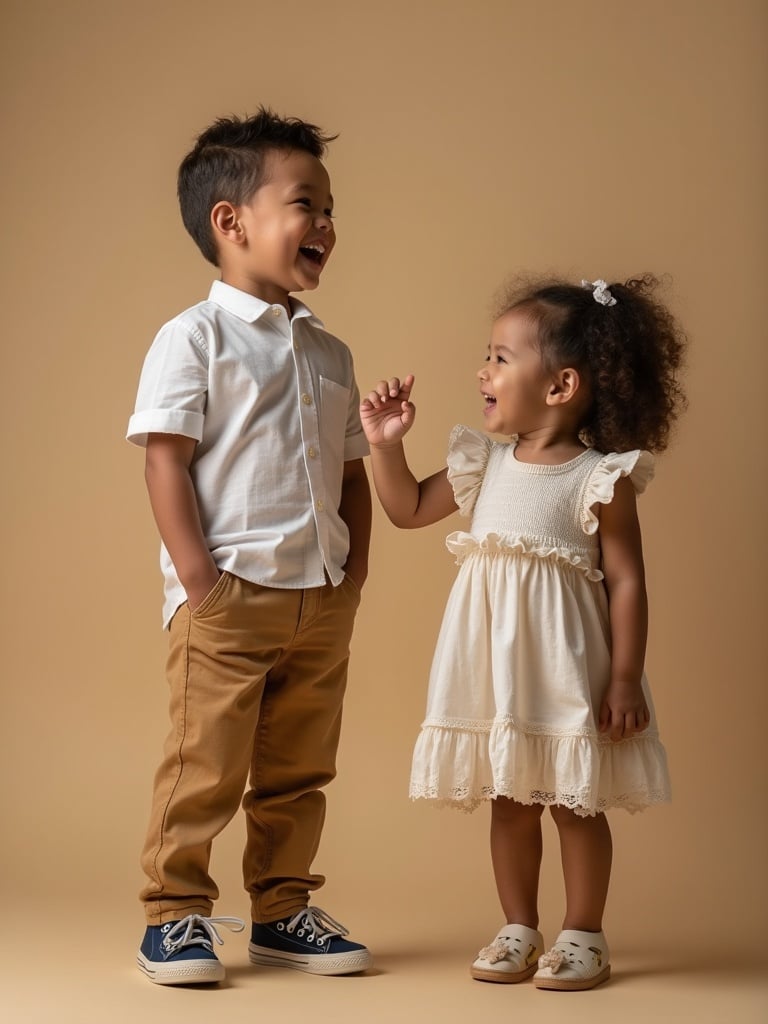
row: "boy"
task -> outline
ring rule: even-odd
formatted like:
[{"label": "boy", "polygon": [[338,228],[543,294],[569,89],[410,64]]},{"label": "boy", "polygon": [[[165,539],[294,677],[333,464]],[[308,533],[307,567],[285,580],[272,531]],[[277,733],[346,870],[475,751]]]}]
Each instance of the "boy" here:
[{"label": "boy", "polygon": [[319,843],[325,808],[323,788],[334,776],[350,636],[367,568],[372,503],[362,459],[368,449],[361,428],[351,354],[291,293],[316,288],[335,242],[329,177],[320,159],[331,140],[315,126],[262,109],[250,119],[221,118],[203,133],[179,169],[178,192],[183,222],[205,257],[221,270],[208,298],[162,327],[146,357],[127,439],[146,448],[146,483],[162,542],[161,561],[165,579],[164,624],[170,631],[168,673],[172,727],[157,774],[142,865],[148,880],[141,894],[148,926],[138,957],[139,967],[157,984],[218,982],[225,973],[213,950],[217,923],[242,931],[240,919],[209,917],[218,891],[208,872],[211,842],[236,812],[242,795],[248,831],[243,867],[252,913],[250,960],[326,975],[362,971],[372,963],[366,947],[346,940],[346,930],[307,900],[325,879],[309,871]]}]

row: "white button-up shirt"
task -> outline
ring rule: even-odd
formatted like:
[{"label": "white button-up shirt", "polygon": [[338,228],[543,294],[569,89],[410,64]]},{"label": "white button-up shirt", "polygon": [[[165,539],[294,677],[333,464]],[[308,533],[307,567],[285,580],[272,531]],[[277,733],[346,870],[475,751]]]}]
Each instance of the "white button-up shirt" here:
[{"label": "white button-up shirt", "polygon": [[[349,545],[348,529],[339,514],[344,462],[365,456],[369,451],[359,418],[359,395],[350,351],[303,304],[292,299],[293,315],[223,283],[214,282],[208,298],[162,326],[145,359],[134,413],[130,420],[127,440],[145,447],[149,433],[171,433],[193,438],[198,442],[190,468],[205,536],[217,566],[251,581],[275,588],[300,588],[324,585],[326,573],[335,586],[341,582]],[[187,597],[163,544],[160,560],[165,579],[164,625]]]}]

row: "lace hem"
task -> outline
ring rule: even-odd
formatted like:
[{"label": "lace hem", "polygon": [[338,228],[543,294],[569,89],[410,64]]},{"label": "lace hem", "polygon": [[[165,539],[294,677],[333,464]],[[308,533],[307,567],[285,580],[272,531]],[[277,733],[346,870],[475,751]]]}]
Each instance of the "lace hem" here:
[{"label": "lace hem", "polygon": [[469,796],[459,791],[449,796],[439,797],[431,790],[425,787],[420,791],[412,785],[409,798],[414,802],[420,799],[427,800],[434,809],[446,809],[458,810],[469,815],[485,803],[498,797],[506,797],[526,806],[540,805],[547,806],[562,806],[572,810],[577,817],[592,817],[613,809],[623,809],[632,814],[639,813],[654,805],[670,802],[669,790],[649,790],[630,796],[598,800],[593,810],[586,808],[580,804],[578,797],[572,794],[531,791],[529,800],[514,791],[498,791],[493,787],[484,787],[481,795]]},{"label": "lace hem", "polygon": [[447,536],[445,544],[449,551],[456,556],[456,564],[460,564],[471,554],[479,553],[493,555],[522,555],[555,561],[560,564],[567,565],[584,573],[590,581],[597,582],[604,578],[603,573],[592,564],[592,560],[587,553],[580,554],[566,548],[518,536],[504,536],[494,533],[490,533],[480,540],[468,532],[458,531]]},{"label": "lace hem", "polygon": [[671,798],[665,751],[655,732],[647,732],[615,744],[594,734],[552,733],[518,729],[507,719],[484,726],[488,723],[474,723],[474,729],[463,729],[457,721],[449,728],[425,722],[415,746],[409,793],[412,799],[426,799],[438,806],[448,806],[471,812],[484,802],[502,795],[523,804],[561,805],[572,809],[578,816],[591,816],[617,806],[633,813]]},{"label": "lace hem", "polygon": [[422,724],[421,729],[432,728],[444,730],[452,730],[464,732],[475,733],[489,734],[494,724],[493,720],[454,719],[440,718],[428,718]]}]

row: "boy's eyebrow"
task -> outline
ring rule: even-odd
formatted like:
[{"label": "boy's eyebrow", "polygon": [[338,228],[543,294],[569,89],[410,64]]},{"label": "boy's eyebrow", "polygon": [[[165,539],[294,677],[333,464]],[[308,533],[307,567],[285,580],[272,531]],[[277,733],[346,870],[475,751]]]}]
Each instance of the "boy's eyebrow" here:
[{"label": "boy's eyebrow", "polygon": [[[319,191],[317,186],[309,183],[298,183],[290,186],[289,192],[295,193],[308,191],[317,192]],[[330,193],[328,197],[330,204],[333,205],[333,196]]]}]

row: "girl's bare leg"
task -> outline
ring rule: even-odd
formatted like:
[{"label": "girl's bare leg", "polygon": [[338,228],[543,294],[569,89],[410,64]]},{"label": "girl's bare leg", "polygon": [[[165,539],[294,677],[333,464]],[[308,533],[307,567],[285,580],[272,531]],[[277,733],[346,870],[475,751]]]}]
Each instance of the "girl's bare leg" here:
[{"label": "girl's bare leg", "polygon": [[591,932],[601,932],[603,914],[607,897],[612,861],[612,841],[609,826],[604,814],[587,817],[580,817],[566,807],[552,806],[550,810],[559,832],[566,897],[566,913],[562,928]]},{"label": "girl's bare leg", "polygon": [[498,797],[492,801],[491,814],[491,855],[498,894],[507,923],[521,924],[534,929],[538,929],[538,889],[542,850],[541,816],[544,808],[539,805],[522,805],[508,798]]}]

